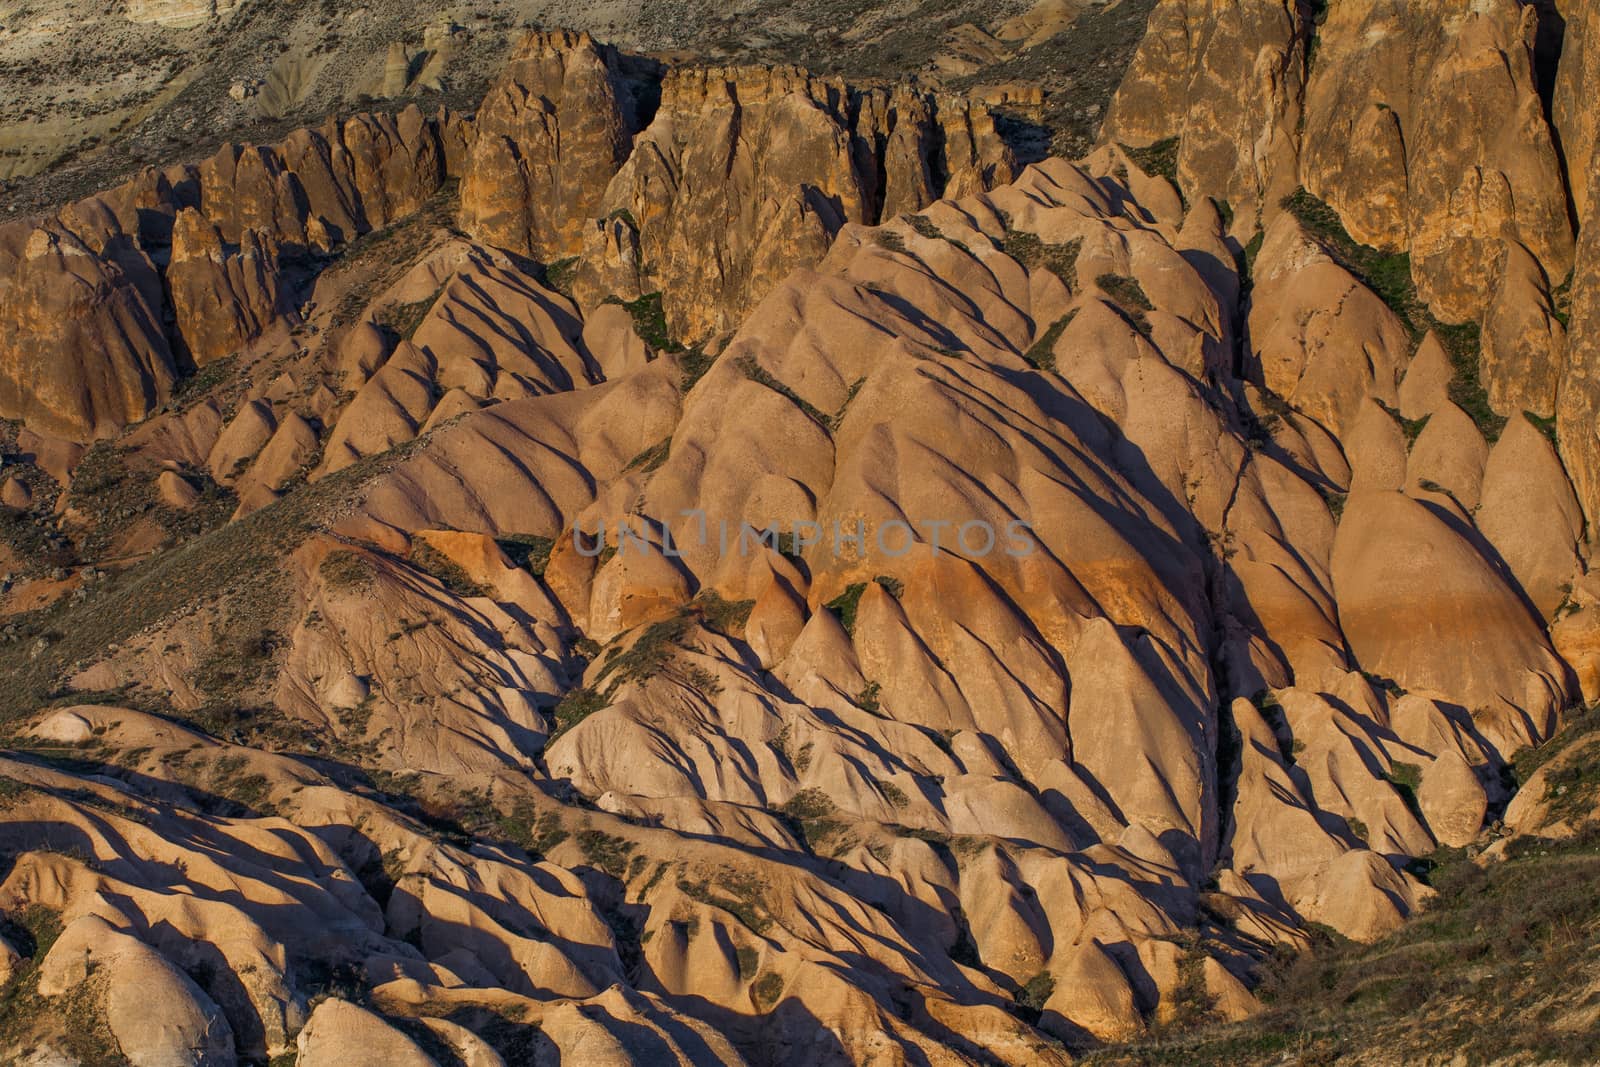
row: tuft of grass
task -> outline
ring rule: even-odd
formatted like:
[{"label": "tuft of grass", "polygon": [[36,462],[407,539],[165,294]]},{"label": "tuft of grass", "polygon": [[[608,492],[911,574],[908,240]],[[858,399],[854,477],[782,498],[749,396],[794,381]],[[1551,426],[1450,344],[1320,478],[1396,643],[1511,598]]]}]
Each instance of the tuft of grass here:
[{"label": "tuft of grass", "polygon": [[1431,418],[1431,413],[1426,415],[1419,419],[1406,419],[1399,410],[1379,401],[1380,406],[1399,424],[1406,442],[1408,453],[1415,443]]},{"label": "tuft of grass", "polygon": [[707,353],[699,345],[684,350],[679,356],[682,373],[680,388],[686,394],[709,370],[716,361],[716,357]]},{"label": "tuft of grass", "polygon": [[490,591],[470,577],[465,570],[448,557],[421,539],[413,541],[410,559],[413,564],[437,580],[450,592],[461,597],[490,596]]},{"label": "tuft of grass", "polygon": [[[1132,163],[1149,176],[1163,178],[1170,182],[1179,195],[1181,205],[1186,212],[1189,207],[1189,201],[1179,181],[1178,170],[1181,142],[1179,137],[1173,136],[1144,147],[1135,148],[1124,144],[1119,146]],[[1232,214],[1230,206],[1228,214]]]},{"label": "tuft of grass", "polygon": [[1082,239],[1078,238],[1062,244],[1047,244],[1034,234],[1010,229],[1009,224],[1001,246],[1003,251],[1031,271],[1045,269],[1056,275],[1071,293],[1076,293],[1078,289],[1076,262],[1082,247]]},{"label": "tuft of grass", "polygon": [[749,379],[787,398],[820,426],[829,430],[834,429],[834,420],[797,394],[794,390],[776,378],[760,365],[754,356],[747,355],[739,358],[736,365]]},{"label": "tuft of grass", "polygon": [[1031,977],[1019,987],[1014,997],[1014,1002],[1016,1013],[1030,1023],[1037,1025],[1045,1005],[1054,991],[1055,979],[1048,972],[1042,971]]},{"label": "tuft of grass", "polygon": [[318,569],[323,582],[329,589],[340,592],[358,592],[366,590],[377,577],[377,568],[369,557],[351,550],[340,549],[331,552],[325,557]]},{"label": "tuft of grass", "polygon": [[559,259],[545,266],[544,271],[544,280],[547,287],[568,297],[572,295],[572,285],[576,278],[580,264],[579,257],[574,256]]},{"label": "tuft of grass", "polygon": [[762,936],[772,926],[773,920],[765,905],[765,885],[751,874],[724,868],[714,884],[680,879],[677,884],[680,891],[692,899],[727,912],[753,933]]},{"label": "tuft of grass", "polygon": [[1523,415],[1529,423],[1549,440],[1553,446],[1559,446],[1557,419],[1555,415],[1547,417],[1541,417],[1530,411],[1524,410]]},{"label": "tuft of grass", "polygon": [[1076,317],[1078,309],[1074,308],[1051,324],[1032,346],[1024,353],[1024,359],[1040,371],[1054,372],[1057,368],[1055,347],[1061,336]]},{"label": "tuft of grass", "polygon": [[758,1010],[767,1011],[777,1004],[783,993],[784,983],[781,977],[775,973],[769,971],[760,976],[752,985],[751,996]]},{"label": "tuft of grass", "polygon": [[388,304],[374,313],[373,320],[376,325],[402,340],[411,341],[429,313],[443,295],[443,287],[422,301],[399,304]]},{"label": "tuft of grass", "polygon": [[1173,136],[1144,147],[1131,147],[1125,144],[1120,146],[1127,158],[1147,174],[1166,178],[1176,186],[1178,182],[1178,164],[1181,142],[1179,137]]},{"label": "tuft of grass", "polygon": [[626,881],[629,868],[629,860],[636,847],[633,841],[592,828],[578,831],[575,838],[577,844],[589,865],[620,880]]},{"label": "tuft of grass", "polygon": [[1340,522],[1349,494],[1319,486],[1318,491],[1323,498],[1335,523]]},{"label": "tuft of grass", "polygon": [[873,232],[873,240],[879,246],[893,253],[905,253],[907,249],[903,239],[898,233],[880,227]]},{"label": "tuft of grass", "polygon": [[553,710],[556,726],[550,741],[563,734],[591,715],[609,706],[609,701],[599,693],[587,687],[579,686],[564,694]]},{"label": "tuft of grass", "polygon": [[1107,273],[1096,278],[1096,284],[1140,334],[1148,340],[1151,336],[1152,330],[1146,313],[1155,309],[1153,305],[1137,280],[1131,277]]},{"label": "tuft of grass", "polygon": [[652,473],[659,469],[669,456],[671,444],[670,436],[643,450],[626,464],[624,471],[639,471],[646,474]]},{"label": "tuft of grass", "polygon": [[[866,589],[867,582],[849,584],[841,594],[825,604],[825,608],[833,613],[849,635],[853,637],[856,618],[860,600]],[[878,576],[873,580],[897,599],[903,594],[903,583],[897,579],[887,576]]]},{"label": "tuft of grass", "polygon": [[780,809],[780,813],[803,842],[815,852],[823,843],[836,838],[847,829],[847,823],[835,817],[837,808],[823,790],[813,787],[798,792]]}]

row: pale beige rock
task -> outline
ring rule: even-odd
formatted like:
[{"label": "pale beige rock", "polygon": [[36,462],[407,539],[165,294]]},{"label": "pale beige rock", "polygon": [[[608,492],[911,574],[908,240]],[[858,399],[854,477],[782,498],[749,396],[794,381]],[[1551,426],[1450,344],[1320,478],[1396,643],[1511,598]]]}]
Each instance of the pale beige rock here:
[{"label": "pale beige rock", "polygon": [[384,1064],[399,1067],[437,1067],[436,1063],[413,1041],[383,1021],[379,1016],[346,1001],[331,997],[318,1006],[297,1038],[298,1063],[308,1067],[379,1067]]},{"label": "pale beige rock", "polygon": [[1041,1028],[1064,1041],[1071,1041],[1085,1033],[1098,1040],[1112,1042],[1127,1040],[1141,1030],[1139,1013],[1132,989],[1123,971],[1097,942],[1089,941],[1058,954],[1054,972],[1055,988],[1045,1005]]},{"label": "pale beige rock", "polygon": [[215,1004],[182,972],[158,952],[96,916],[86,915],[67,925],[40,966],[39,993],[52,999],[86,982],[98,987],[106,1023],[127,1061],[135,1067],[228,1067],[236,1062],[231,1028]]},{"label": "pale beige rock", "polygon": [[1292,216],[1283,212],[1271,226],[1257,261],[1257,278],[1250,319],[1251,334],[1266,386],[1339,435],[1366,396],[1393,407],[1398,401],[1397,389],[1410,355],[1410,342],[1399,319],[1375,296],[1308,239]]},{"label": "pale beige rock", "polygon": [[1481,490],[1489,449],[1473,420],[1453,404],[1444,402],[1433,411],[1411,448],[1406,470],[1407,491],[1416,494],[1423,492],[1443,492],[1469,512],[1476,508],[1481,500]]},{"label": "pale beige rock", "polygon": [[1476,525],[1493,546],[1544,619],[1551,619],[1570,594],[1579,572],[1577,548],[1584,529],[1583,514],[1552,443],[1522,415],[1513,416],[1498,442],[1490,451],[1483,478],[1482,505],[1476,514]]},{"label": "pale beige rock", "polygon": [[223,484],[230,484],[245,472],[246,466],[270,440],[276,428],[276,420],[270,404],[257,400],[245,403],[223,430],[207,457],[207,465],[214,477]]},{"label": "pale beige rock", "polygon": [[[1345,507],[1332,555],[1332,579],[1339,602],[1341,624],[1360,666],[1407,688],[1437,695],[1472,709],[1485,735],[1505,754],[1546,735],[1565,694],[1564,674],[1531,612],[1469,543],[1429,509],[1397,493],[1353,493]],[[1396,604],[1411,605],[1415,610],[1397,615]]]},{"label": "pale beige rock", "polygon": [[1431,831],[1441,844],[1453,847],[1463,847],[1475,839],[1482,828],[1488,805],[1487,795],[1472,767],[1457,752],[1446,750],[1423,768],[1421,783],[1416,792],[1417,801]]},{"label": "pale beige rock", "polygon": [[1450,402],[1449,387],[1454,375],[1454,370],[1442,345],[1435,334],[1430,332],[1419,346],[1406,371],[1399,390],[1399,409],[1404,418],[1420,421]]}]

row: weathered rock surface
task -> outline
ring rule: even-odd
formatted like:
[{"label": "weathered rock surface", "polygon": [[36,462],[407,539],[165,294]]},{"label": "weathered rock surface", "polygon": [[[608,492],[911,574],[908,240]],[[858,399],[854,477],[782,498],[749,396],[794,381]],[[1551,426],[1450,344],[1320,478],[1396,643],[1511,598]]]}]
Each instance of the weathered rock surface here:
[{"label": "weathered rock surface", "polygon": [[[1107,140],[1149,146],[1160,108],[1187,108],[1176,187],[1117,144],[1015,174],[985,106],[911,86],[863,88],[785,68],[677,68],[651,118],[630,61],[577,34],[532,36],[478,118],[367,115],[156,173],[4,236],[0,304],[83,278],[70,403],[38,371],[54,319],[36,314],[15,337],[15,403],[33,423],[117,440],[92,451],[5,426],[6,540],[0,704],[17,726],[0,766],[0,910],[64,931],[41,961],[0,951],[0,970],[62,1008],[0,1037],[0,1053],[60,1045],[62,1019],[87,1019],[151,1062],[445,1063],[1043,1062],[1180,1023],[1201,994],[1222,1019],[1258,1011],[1250,975],[1275,946],[1305,946],[1310,922],[1373,942],[1430,904],[1413,860],[1476,842],[1507,800],[1508,759],[1550,735],[1577,694],[1600,692],[1600,588],[1586,570],[1589,234],[1580,243],[1569,369],[1553,374],[1563,311],[1547,275],[1560,230],[1539,231],[1543,180],[1506,13],[1489,1],[1395,54],[1443,56],[1393,122],[1403,144],[1436,119],[1415,110],[1455,95],[1510,116],[1504,145],[1476,129],[1427,181],[1407,154],[1383,155],[1382,107],[1369,113],[1378,198],[1336,205],[1363,239],[1417,251],[1449,167],[1502,176],[1517,198],[1450,231],[1417,274],[1441,316],[1452,295],[1429,280],[1482,269],[1487,395],[1533,415],[1486,419],[1453,333],[1388,307],[1336,235],[1275,206],[1301,180],[1298,8],[1162,4]],[[1331,12],[1316,71],[1385,10]],[[173,393],[175,347],[207,372]],[[161,991],[161,1009],[140,1011],[135,970]],[[72,691],[145,707],[60,705]],[[1363,86],[1312,85],[1308,108]],[[1540,418],[1559,393],[1558,454]],[[1068,16],[1045,4],[1020,35]],[[1540,824],[1533,797],[1507,814]]]},{"label": "weathered rock surface", "polygon": [[[120,427],[144,417],[167,397],[175,377],[171,351],[160,322],[159,305],[117,259],[103,257],[72,232],[54,228],[11,227],[0,246],[0,317],[9,325],[0,341],[0,416],[22,420],[40,432],[78,442],[113,435]],[[144,258],[121,237],[118,244],[130,257]]]},{"label": "weathered rock surface", "polygon": [[1247,220],[1272,211],[1280,198],[1293,190],[1304,93],[1304,30],[1299,6],[1279,0],[1247,0],[1243,3],[1160,0],[1150,18],[1149,27],[1107,115],[1101,139],[1144,147],[1178,137],[1178,181],[1193,199],[1211,195],[1228,202]]},{"label": "weathered rock surface", "polygon": [[485,242],[544,260],[556,260],[580,252],[584,225],[596,216],[608,183],[628,156],[632,117],[615,50],[596,44],[587,34],[531,33],[514,53],[477,113],[462,180],[462,226]]}]

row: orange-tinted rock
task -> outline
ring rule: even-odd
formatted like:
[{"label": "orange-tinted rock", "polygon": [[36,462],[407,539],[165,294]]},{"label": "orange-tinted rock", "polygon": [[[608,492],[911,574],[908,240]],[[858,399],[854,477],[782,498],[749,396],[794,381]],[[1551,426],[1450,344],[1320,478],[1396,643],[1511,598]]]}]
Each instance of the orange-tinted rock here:
[{"label": "orange-tinted rock", "polygon": [[11,257],[0,239],[0,318],[8,327],[0,342],[0,416],[19,419],[41,432],[80,442],[111,435],[126,424],[142,418],[167,398],[174,379],[172,355],[160,325],[159,307],[152,306],[138,284],[116,262],[100,257],[72,234],[45,228],[31,230]]},{"label": "orange-tinted rock", "polygon": [[[1533,60],[1534,7],[1503,0],[1476,5],[1468,14],[1449,4],[1356,0],[1333,5],[1317,30],[1318,47],[1307,89],[1301,172],[1305,186],[1336,209],[1356,240],[1393,251],[1410,251],[1420,293],[1447,322],[1476,318],[1491,295],[1504,240],[1521,241],[1554,280],[1570,266],[1572,246],[1561,173],[1536,88]],[[1540,390],[1548,379],[1523,382],[1514,370],[1504,378],[1506,388]],[[1543,374],[1546,365],[1534,364],[1526,371]]]},{"label": "orange-tinted rock", "polygon": [[256,337],[280,312],[280,298],[274,238],[245,230],[238,251],[231,255],[224,249],[219,231],[195,210],[186,208],[178,215],[173,229],[171,261],[166,274],[178,327],[194,364],[201,365],[231,354]]},{"label": "orange-tinted rock", "polygon": [[608,183],[627,156],[630,134],[619,93],[620,78],[615,50],[597,44],[586,33],[534,32],[516,50],[480,106],[462,180],[462,226],[484,242],[543,259],[558,259],[581,251],[583,225],[597,214]]},{"label": "orange-tinted rock", "polygon": [[1439,696],[1473,710],[1486,737],[1505,755],[1546,735],[1566,695],[1565,669],[1554,655],[1530,610],[1474,548],[1434,511],[1398,493],[1354,493],[1346,504],[1334,548],[1332,572],[1342,628],[1362,669],[1393,680],[1406,689]]},{"label": "orange-tinted rock", "polygon": [[1100,136],[1104,139],[1142,148],[1178,136],[1178,179],[1191,201],[1210,195],[1227,201],[1246,219],[1274,209],[1279,198],[1293,190],[1297,151],[1296,136],[1302,109],[1304,56],[1298,7],[1283,0],[1248,0],[1241,2],[1162,0],[1151,14],[1147,31],[1112,103]]}]

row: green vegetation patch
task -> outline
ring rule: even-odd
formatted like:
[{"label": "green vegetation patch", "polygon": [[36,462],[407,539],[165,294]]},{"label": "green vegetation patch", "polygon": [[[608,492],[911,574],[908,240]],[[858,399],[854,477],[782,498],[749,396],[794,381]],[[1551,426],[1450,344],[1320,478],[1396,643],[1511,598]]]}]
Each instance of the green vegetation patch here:
[{"label": "green vegetation patch", "polygon": [[1096,285],[1143,337],[1150,339],[1152,331],[1146,312],[1154,310],[1154,306],[1136,279],[1131,277],[1107,273],[1096,278]]},{"label": "green vegetation patch", "polygon": [[1010,229],[1009,222],[1001,247],[1004,252],[1027,268],[1030,272],[1040,269],[1048,270],[1059,278],[1070,292],[1078,292],[1078,284],[1076,263],[1082,247],[1082,239],[1078,238],[1062,244],[1048,244],[1032,233]]},{"label": "green vegetation patch", "polygon": [[621,880],[626,880],[630,858],[636,847],[634,841],[593,829],[584,829],[576,833],[575,840],[585,859],[591,866]]},{"label": "green vegetation patch", "polygon": [[548,288],[570,297],[572,293],[572,286],[581,265],[579,258],[574,256],[559,259],[545,266],[544,273],[545,283]]},{"label": "green vegetation patch", "polygon": [[668,328],[661,294],[658,290],[631,301],[625,301],[612,295],[602,302],[621,306],[631,316],[636,333],[652,351],[676,353],[683,351],[683,347],[671,338]]},{"label": "green vegetation patch", "polygon": [[661,467],[669,456],[672,440],[670,436],[647,448],[631,459],[624,469],[626,471],[639,471],[646,474],[652,473]]},{"label": "green vegetation patch", "polygon": [[[848,634],[853,637],[860,600],[866,589],[867,583],[851,583],[844,591],[824,605],[830,611],[834,614]],[[892,577],[880,575],[872,580],[898,600],[903,594],[904,587],[902,582]]]},{"label": "green vegetation patch", "polygon": [[387,330],[397,337],[407,341],[411,341],[429,313],[445,292],[442,286],[437,292],[418,302],[389,304],[377,310],[373,317],[376,325]]},{"label": "green vegetation patch", "polygon": [[529,534],[507,534],[496,539],[496,544],[516,568],[527,570],[536,577],[544,577],[555,542],[552,538]]},{"label": "green vegetation patch", "polygon": [[376,580],[378,573],[375,563],[365,554],[353,550],[339,549],[331,552],[324,558],[318,569],[325,586],[337,592],[364,592]]},{"label": "green vegetation patch", "polygon": [[1074,308],[1051,324],[1033,345],[1024,354],[1025,360],[1036,368],[1042,371],[1053,372],[1057,369],[1055,347],[1063,333],[1071,324],[1078,313],[1078,309]]},{"label": "green vegetation patch", "polygon": [[465,570],[444,554],[419,537],[412,542],[410,559],[413,564],[437,580],[450,592],[461,597],[489,596],[491,591],[472,579]]}]

